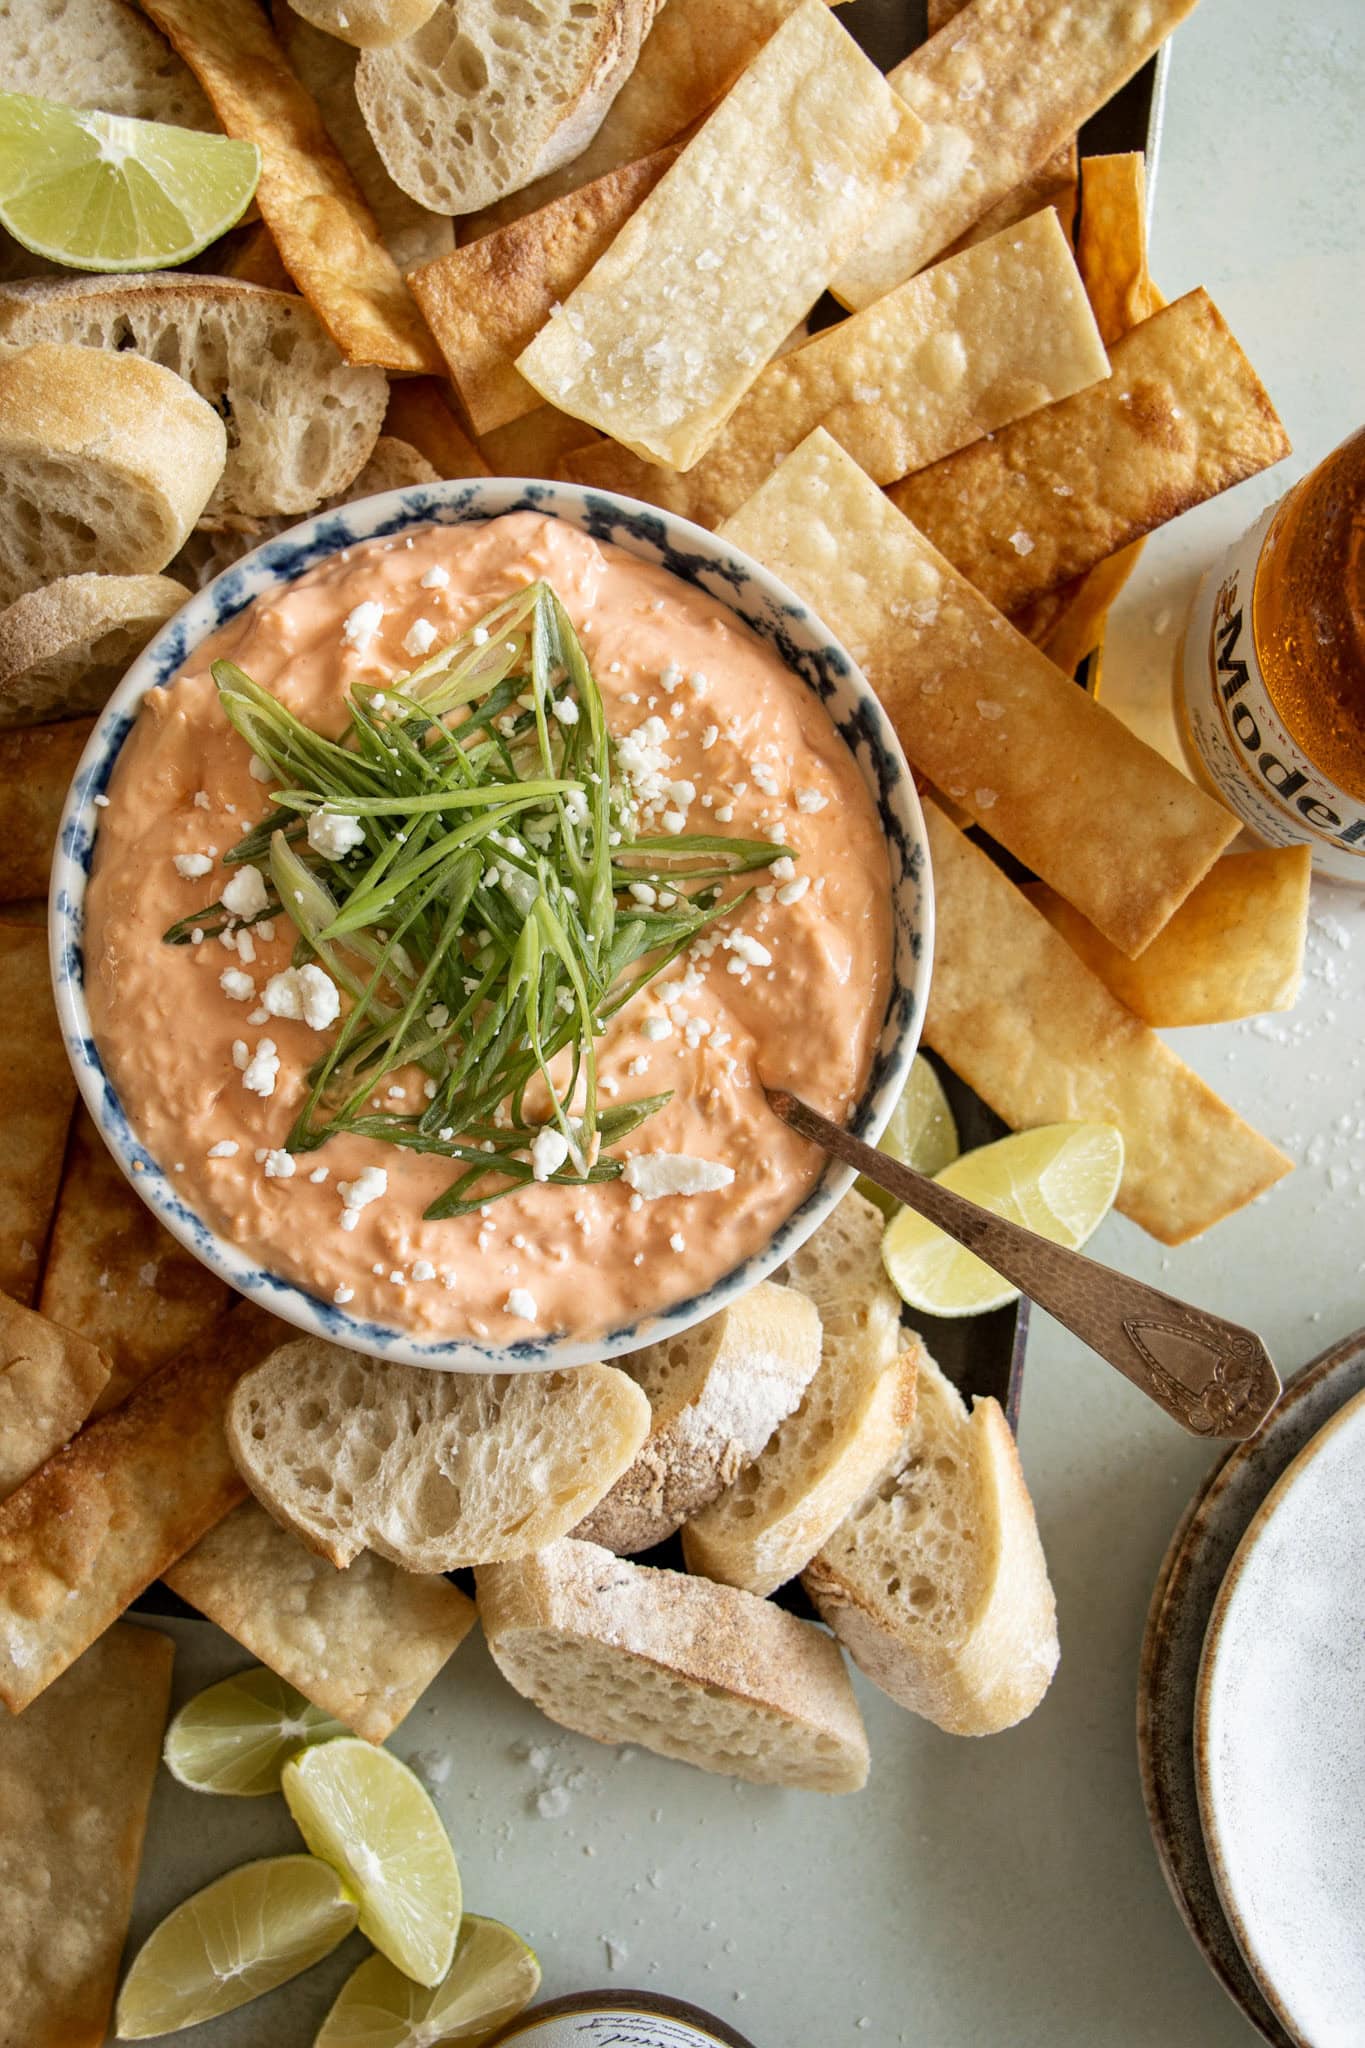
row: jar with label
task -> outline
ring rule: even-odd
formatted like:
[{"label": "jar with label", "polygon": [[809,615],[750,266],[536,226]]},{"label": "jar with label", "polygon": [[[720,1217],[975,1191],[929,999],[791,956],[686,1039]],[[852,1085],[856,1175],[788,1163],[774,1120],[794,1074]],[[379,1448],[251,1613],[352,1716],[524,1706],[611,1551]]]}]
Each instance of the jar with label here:
[{"label": "jar with label", "polygon": [[1260,838],[1272,844],[1308,843],[1318,872],[1365,886],[1365,433],[1362,428],[1274,505],[1203,580],[1191,608],[1181,653],[1176,704],[1185,744],[1197,776]]},{"label": "jar with label", "polygon": [[519,2016],[506,2031],[495,2037],[496,2048],[754,2048],[752,2044],[725,2023],[691,2005],[652,1993],[635,1991],[586,1992],[546,2003]]}]

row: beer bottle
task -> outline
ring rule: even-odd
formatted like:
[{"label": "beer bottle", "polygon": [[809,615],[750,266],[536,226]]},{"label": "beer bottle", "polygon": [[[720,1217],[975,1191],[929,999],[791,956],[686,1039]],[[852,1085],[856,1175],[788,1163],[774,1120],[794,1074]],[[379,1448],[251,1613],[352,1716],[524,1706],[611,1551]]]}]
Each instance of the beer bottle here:
[{"label": "beer bottle", "polygon": [[494,2036],[498,2048],[587,2048],[628,2043],[634,2048],[751,2048],[751,2044],[723,2022],[693,2006],[652,1992],[591,1992],[549,2002],[522,2014],[506,2032]]},{"label": "beer bottle", "polygon": [[1260,838],[1274,844],[1309,843],[1317,871],[1365,886],[1365,435],[1364,428],[1347,440],[1269,510],[1204,579],[1192,605],[1181,651],[1176,706],[1194,771]]}]

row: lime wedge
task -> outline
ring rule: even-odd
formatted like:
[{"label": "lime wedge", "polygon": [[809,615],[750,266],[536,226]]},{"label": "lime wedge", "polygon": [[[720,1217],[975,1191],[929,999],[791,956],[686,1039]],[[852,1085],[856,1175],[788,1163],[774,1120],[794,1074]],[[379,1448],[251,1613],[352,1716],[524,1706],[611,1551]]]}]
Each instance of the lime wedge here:
[{"label": "lime wedge", "polygon": [[232,1870],[182,1903],[157,1926],[138,1952],[124,1980],[117,2007],[116,2030],[119,2039],[145,2039],[180,2030],[232,2010],[273,1989],[308,1968],[336,1947],[357,1925],[358,1908],[333,1869],[307,1855],[292,1855],[255,1861]]},{"label": "lime wedge", "polygon": [[523,2010],[538,1991],[542,1974],[535,1954],[523,1940],[501,1922],[466,1914],[461,1922],[453,1967],[435,1988],[417,1987],[382,1956],[371,1957],[348,1978],[316,2037],[314,2048],[445,2048],[445,2044],[461,2044],[461,2048],[478,2048]]},{"label": "lime wedge", "polygon": [[178,1781],[197,1791],[247,1797],[279,1791],[282,1765],[306,1745],[350,1734],[345,1725],[314,1705],[273,1672],[260,1665],[234,1675],[193,1697],[172,1720],[165,1737],[164,1762]]},{"label": "lime wedge", "polygon": [[[956,1124],[938,1073],[924,1055],[915,1055],[906,1085],[876,1148],[889,1157],[931,1177],[938,1174],[959,1156],[960,1146]],[[864,1177],[859,1177],[856,1189],[890,1216],[897,1206],[893,1197]]]},{"label": "lime wedge", "polygon": [[[1056,1243],[1075,1249],[1084,1244],[1113,1205],[1122,1176],[1124,1153],[1120,1131],[1101,1123],[1060,1123],[1017,1133],[965,1154],[934,1177],[938,1183]],[[1019,1292],[979,1259],[908,1208],[899,1210],[888,1225],[881,1245],[886,1269],[903,1300],[913,1309],[943,1317],[974,1315],[1009,1303]]]},{"label": "lime wedge", "polygon": [[27,94],[0,92],[0,223],[29,250],[71,268],[103,272],[152,270],[183,263],[239,220],[255,190],[262,162],[256,144],[96,111],[83,111]]},{"label": "lime wedge", "polygon": [[461,1917],[461,1883],[454,1853],[434,1804],[414,1774],[395,1755],[350,1736],[305,1750],[283,1768],[281,1789],[310,1850],[333,1866],[360,1899],[360,1930],[405,1975],[428,1987],[437,1986],[450,1970]]}]

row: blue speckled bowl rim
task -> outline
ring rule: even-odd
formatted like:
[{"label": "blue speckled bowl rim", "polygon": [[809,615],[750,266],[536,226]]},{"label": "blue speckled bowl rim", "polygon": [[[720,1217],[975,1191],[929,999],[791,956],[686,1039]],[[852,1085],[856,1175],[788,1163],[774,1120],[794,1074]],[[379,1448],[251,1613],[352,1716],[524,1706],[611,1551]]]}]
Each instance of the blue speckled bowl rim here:
[{"label": "blue speckled bowl rim", "polygon": [[832,1164],[767,1245],[699,1294],[597,1336],[556,1335],[503,1344],[427,1339],[392,1325],[358,1316],[265,1267],[220,1235],[184,1200],[129,1124],[94,1041],[84,991],[84,899],[99,823],[94,798],[104,792],[146,690],[170,679],[207,635],[263,592],[287,585],[342,548],[432,524],[472,524],[521,510],[566,519],[577,528],[667,569],[727,605],[821,697],[877,801],[891,862],[894,941],[892,987],[869,1080],[850,1127],[871,1142],[881,1134],[902,1089],[922,1028],[932,958],[933,906],[927,839],[913,780],[888,718],[850,655],[799,597],[761,566],[699,526],[645,504],[578,486],[521,479],[483,478],[406,487],[319,514],[263,544],[208,584],[156,635],[109,698],[78,764],[59,828],[52,875],[49,939],[56,1004],[66,1047],[83,1098],[106,1144],[129,1181],[171,1234],[229,1285],[299,1329],[360,1352],[429,1368],[466,1371],[520,1371],[564,1368],[611,1357],[684,1331],[749,1289],[794,1253],[850,1187],[852,1171]]}]

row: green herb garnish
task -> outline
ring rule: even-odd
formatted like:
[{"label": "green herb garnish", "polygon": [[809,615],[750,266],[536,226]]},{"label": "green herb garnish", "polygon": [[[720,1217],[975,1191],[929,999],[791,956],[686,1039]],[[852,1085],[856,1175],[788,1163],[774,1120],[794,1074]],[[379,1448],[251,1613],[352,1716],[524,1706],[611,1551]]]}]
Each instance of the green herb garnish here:
[{"label": "green herb garnish", "polygon": [[[244,922],[285,914],[298,932],[292,965],[319,964],[350,999],[325,1052],[308,1073],[309,1093],[285,1144],[291,1152],[310,1151],[343,1131],[448,1158],[462,1170],[426,1216],[456,1218],[520,1190],[537,1176],[528,1150],[547,1125],[561,1134],[563,1158],[547,1179],[572,1188],[619,1177],[621,1163],[602,1155],[670,1099],[662,1094],[603,1108],[598,1099],[596,1044],[610,1020],[718,918],[738,910],[749,892],[723,896],[724,884],[789,852],[778,843],[701,835],[639,835],[637,805],[608,732],[600,693],[569,618],[550,585],[540,581],[491,610],[478,625],[391,683],[352,691],[347,729],[336,739],[313,731],[230,662],[212,668],[227,719],[278,780],[274,810],[223,857],[231,868],[251,862],[268,875],[268,905]],[[415,1065],[426,1076],[422,1110],[384,1108],[387,1076]],[[171,944],[222,931],[234,920],[220,901],[168,929]],[[355,843],[329,854],[313,842],[334,837]]]}]

